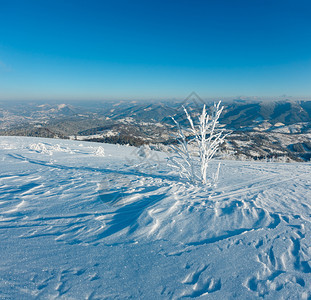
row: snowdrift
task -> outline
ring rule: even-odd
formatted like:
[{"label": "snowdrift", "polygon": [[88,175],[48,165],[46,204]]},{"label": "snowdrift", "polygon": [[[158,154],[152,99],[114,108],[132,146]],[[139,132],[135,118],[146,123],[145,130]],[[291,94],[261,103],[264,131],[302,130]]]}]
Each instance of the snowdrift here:
[{"label": "snowdrift", "polygon": [[[0,137],[0,251],[1,255],[0,274],[0,299],[189,299],[193,298],[210,299],[311,299],[311,165],[307,163],[292,164],[222,161],[218,187],[211,189],[193,186],[182,181],[166,164],[166,154],[152,151],[141,155],[139,148],[63,140],[14,137]],[[212,162],[211,167],[214,172],[219,162]]]}]

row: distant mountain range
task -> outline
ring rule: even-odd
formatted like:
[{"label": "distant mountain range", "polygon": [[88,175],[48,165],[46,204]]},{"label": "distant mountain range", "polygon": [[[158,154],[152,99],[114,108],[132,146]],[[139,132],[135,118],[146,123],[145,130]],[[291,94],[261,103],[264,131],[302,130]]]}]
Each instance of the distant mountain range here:
[{"label": "distant mountain range", "polygon": [[311,101],[301,101],[297,102],[287,101],[280,101],[278,102],[270,102],[248,103],[234,102],[231,104],[226,105],[226,108],[221,118],[222,122],[231,126],[236,129],[247,126],[252,126],[255,122],[259,123],[265,120],[274,125],[278,123],[282,123],[285,125],[289,125],[301,122],[311,122]]},{"label": "distant mountain range", "polygon": [[[39,122],[45,119],[57,118],[76,117],[105,117],[112,120],[118,120],[128,118],[132,118],[138,122],[162,122],[166,123],[171,116],[175,116],[182,113],[181,105],[186,103],[181,103],[177,101],[157,102],[127,101],[115,102],[112,101],[108,102],[94,102],[87,106],[85,103],[78,102],[74,104],[49,104],[27,103],[19,103],[15,105],[11,103],[0,102],[0,128],[3,128],[3,123],[11,118],[17,117],[22,121],[28,122],[33,121]],[[265,120],[271,124],[282,123],[285,125],[289,125],[301,122],[311,122],[311,101],[287,101],[267,102],[263,101],[259,102],[236,100],[222,104],[226,107],[221,117],[221,122],[235,129],[239,129],[259,123]],[[203,105],[196,103],[192,105],[188,102],[186,105],[189,109],[195,111]],[[211,102],[206,104],[210,106]]]},{"label": "distant mountain range", "polygon": [[[188,126],[182,106],[186,107],[189,113],[197,120],[203,106],[204,102],[199,99],[183,101],[125,101],[58,103],[16,103],[0,102],[0,135],[14,135],[67,138],[113,143],[136,145],[149,144],[160,144],[165,145],[176,142],[173,136],[175,129],[171,116],[175,118],[182,126]],[[242,157],[248,159],[285,156],[295,161],[304,160],[309,160],[311,156],[311,101],[259,101],[236,100],[224,103],[224,110],[219,121],[225,129],[234,131],[224,148],[230,155]],[[210,102],[206,104],[209,110],[214,104]]]}]

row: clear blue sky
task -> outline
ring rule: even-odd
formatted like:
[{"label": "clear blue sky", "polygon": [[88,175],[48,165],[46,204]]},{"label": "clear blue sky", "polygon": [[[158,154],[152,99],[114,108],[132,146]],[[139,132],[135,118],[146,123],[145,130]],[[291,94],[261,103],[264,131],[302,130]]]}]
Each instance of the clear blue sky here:
[{"label": "clear blue sky", "polygon": [[200,0],[147,0],[141,1],[131,0],[87,1],[71,0],[0,0],[0,99],[70,99],[177,98],[186,96],[193,90],[203,97],[221,97],[241,95],[250,96],[278,96],[284,94],[295,96],[311,96],[311,0],[305,0]]}]

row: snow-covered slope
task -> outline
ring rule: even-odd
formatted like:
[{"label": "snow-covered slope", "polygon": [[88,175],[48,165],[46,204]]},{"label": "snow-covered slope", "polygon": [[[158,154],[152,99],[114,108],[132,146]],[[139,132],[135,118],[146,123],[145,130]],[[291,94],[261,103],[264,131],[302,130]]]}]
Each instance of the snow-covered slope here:
[{"label": "snow-covered slope", "polygon": [[257,163],[229,161],[222,161],[219,185],[212,190],[192,186],[183,182],[167,167],[164,153],[145,152],[141,149],[112,145],[36,138],[0,137],[0,299],[178,299],[182,298],[223,299],[311,299],[311,165],[306,163],[292,164]]}]

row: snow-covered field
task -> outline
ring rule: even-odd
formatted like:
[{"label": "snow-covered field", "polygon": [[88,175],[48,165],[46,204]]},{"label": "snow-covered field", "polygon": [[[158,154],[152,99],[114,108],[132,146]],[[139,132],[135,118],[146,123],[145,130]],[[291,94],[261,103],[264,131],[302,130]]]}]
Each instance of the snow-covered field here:
[{"label": "snow-covered field", "polygon": [[[311,299],[311,163],[289,164],[222,161],[218,186],[212,190],[192,186],[182,182],[166,165],[165,154],[153,152],[147,153],[132,147],[90,143],[77,141],[14,137],[0,137],[0,299],[188,299],[192,298],[211,299]],[[217,168],[216,161],[210,168]]]}]

